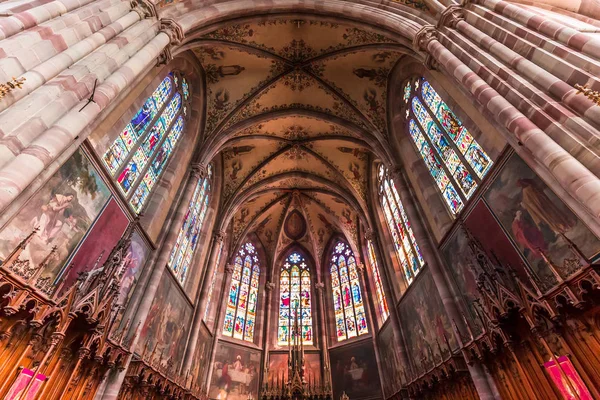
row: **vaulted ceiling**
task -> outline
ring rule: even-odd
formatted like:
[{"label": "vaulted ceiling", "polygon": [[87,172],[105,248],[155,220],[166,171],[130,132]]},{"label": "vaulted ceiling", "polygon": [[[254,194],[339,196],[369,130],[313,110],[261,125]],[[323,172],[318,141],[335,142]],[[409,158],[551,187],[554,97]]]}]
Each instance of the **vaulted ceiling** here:
[{"label": "vaulted ceiling", "polygon": [[[296,240],[312,251],[315,259],[320,259],[330,237],[336,233],[343,233],[354,246],[357,242],[360,222],[367,218],[367,179],[371,161],[387,149],[387,94],[388,74],[408,50],[389,33],[306,16],[294,18],[275,17],[251,22],[222,25],[206,33],[194,42],[193,51],[205,70],[207,99],[205,137],[217,144],[224,166],[222,210],[233,231],[233,242],[237,244],[253,231],[268,251],[273,256]],[[289,235],[290,227],[305,223],[307,230],[300,236]]]}]

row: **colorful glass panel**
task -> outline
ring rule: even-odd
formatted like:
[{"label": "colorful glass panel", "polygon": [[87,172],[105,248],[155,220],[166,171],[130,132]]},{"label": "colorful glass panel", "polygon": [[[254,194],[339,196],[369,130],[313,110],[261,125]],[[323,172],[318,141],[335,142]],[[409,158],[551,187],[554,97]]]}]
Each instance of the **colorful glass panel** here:
[{"label": "colorful glass panel", "polygon": [[405,84],[403,98],[406,104],[410,100],[411,92],[411,85],[410,81]]},{"label": "colorful glass panel", "polygon": [[259,261],[255,246],[251,243],[247,242],[240,249],[235,259],[225,317],[223,328],[223,335],[250,342],[254,342],[254,330],[256,319],[256,313],[258,298],[258,292],[260,272]]},{"label": "colorful glass panel", "polygon": [[389,311],[385,294],[381,278],[373,243],[369,240],[367,242],[369,263],[371,268],[371,271],[375,285],[380,317],[382,322],[385,322],[389,316]]},{"label": "colorful glass panel", "polygon": [[[313,326],[311,300],[311,278],[308,266],[303,256],[297,252],[293,252],[287,259],[281,269],[280,282],[280,296],[278,330],[278,344],[283,346],[292,343],[295,335],[300,335],[302,342],[309,345],[313,343]],[[295,331],[296,320],[299,332]]]},{"label": "colorful glass panel", "polygon": [[[386,222],[390,231],[398,259],[405,275],[408,284],[412,283],[413,279],[420,271],[425,263],[416,240],[410,223],[406,214],[393,180],[387,177],[385,169],[381,165],[378,177],[381,188],[381,203]],[[369,257],[373,257],[373,260],[370,259],[372,266],[375,261],[371,245],[369,252]]]},{"label": "colorful glass panel", "polygon": [[258,256],[256,249],[252,243],[248,242],[239,250],[235,260],[231,277],[231,284],[227,301],[227,307],[225,311],[225,321],[223,324],[223,335],[250,342],[254,342],[254,326],[256,322],[256,309],[258,302],[258,282],[260,278],[260,266],[258,260]]},{"label": "colorful glass panel", "polygon": [[330,269],[336,328],[336,334],[338,341],[344,340],[368,333],[368,329],[366,319],[362,294],[360,286],[359,275],[355,257],[349,245],[343,241],[339,241],[333,249],[331,258]]},{"label": "colorful glass panel", "polygon": [[188,271],[191,264],[192,257],[197,245],[198,238],[200,234],[208,206],[210,186],[208,177],[198,181],[188,207],[185,217],[169,259],[168,265],[171,269],[180,283],[184,284],[186,280]]},{"label": "colorful glass panel", "polygon": [[104,163],[117,182],[118,186],[124,195],[130,196],[129,201],[134,210],[140,213],[154,185],[158,180],[183,130],[184,124],[183,101],[189,99],[189,87],[183,79],[185,88],[179,87],[177,75],[171,72],[159,85],[117,137],[102,157]]},{"label": "colorful glass panel", "polygon": [[429,83],[425,80],[423,80],[421,91],[424,101],[427,106],[451,139],[452,139],[469,164],[473,169],[479,178],[483,178],[493,164],[490,158],[472,136],[456,115],[451,110]]}]

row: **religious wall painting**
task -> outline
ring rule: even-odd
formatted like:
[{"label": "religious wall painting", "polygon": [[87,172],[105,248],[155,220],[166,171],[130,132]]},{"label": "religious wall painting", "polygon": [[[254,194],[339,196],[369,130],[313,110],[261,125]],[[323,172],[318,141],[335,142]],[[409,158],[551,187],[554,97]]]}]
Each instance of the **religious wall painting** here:
[{"label": "religious wall painting", "polygon": [[148,314],[140,335],[137,352],[147,358],[152,357],[152,363],[160,363],[162,368],[166,368],[172,363],[175,367],[179,366],[183,358],[192,314],[192,308],[179,286],[168,272],[164,271]]},{"label": "religious wall painting", "polygon": [[261,351],[231,344],[220,342],[217,347],[212,368],[212,374],[209,393],[209,399],[230,400],[247,400],[250,396],[255,399],[258,399],[258,394],[261,365]]},{"label": "religious wall painting", "polygon": [[123,278],[121,282],[121,287],[119,297],[119,303],[124,305],[128,304],[134,289],[138,282],[142,270],[150,253],[150,249],[138,232],[134,230],[132,235],[130,244],[124,258],[125,270]]},{"label": "religious wall painting", "polygon": [[344,391],[352,400],[375,399],[381,399],[381,388],[376,358],[372,342],[370,339],[357,343],[339,347],[330,350],[330,357],[333,394],[333,399],[339,399]]},{"label": "religious wall painting", "polygon": [[21,260],[27,261],[33,266],[39,265],[49,254],[52,248],[56,245],[56,251],[49,261],[41,277],[46,280],[54,282],[73,251],[84,237],[106,204],[110,196],[109,190],[82,150],[77,150],[40,189],[27,201],[23,207],[0,232],[0,259],[4,259],[14,248],[37,227],[37,232],[21,254]]},{"label": "religious wall painting", "polygon": [[414,365],[416,375],[421,374],[430,369],[437,363],[447,359],[450,355],[450,349],[454,350],[458,348],[452,329],[451,322],[447,315],[431,274],[428,270],[423,270],[419,280],[414,282],[402,299],[398,309],[400,319],[403,323],[403,330],[408,354]]},{"label": "religious wall painting", "polygon": [[206,380],[209,369],[210,361],[210,352],[212,349],[212,337],[208,329],[203,323],[199,329],[198,340],[196,346],[190,373],[194,380],[194,384],[199,388],[203,389],[206,384]]},{"label": "religious wall painting", "polygon": [[381,365],[382,378],[384,395],[387,398],[400,391],[402,387],[402,382],[406,380],[406,373],[403,367],[397,343],[396,335],[393,328],[392,323],[387,323],[380,331],[377,339],[379,351],[379,357]]},{"label": "religious wall painting", "polygon": [[593,259],[600,250],[600,241],[590,230],[517,155],[513,153],[484,196],[487,203],[504,229],[528,262],[543,288],[547,289],[556,284],[556,280],[546,262],[551,262],[563,278],[578,270],[581,266],[579,257],[569,248],[569,240],[587,259]]},{"label": "religious wall painting", "polygon": [[89,278],[93,277],[103,270],[104,264],[121,238],[129,223],[129,220],[113,197],[108,203],[71,259],[57,278],[61,283],[63,293],[71,288],[81,273],[87,272]]},{"label": "religious wall painting", "polygon": [[[272,353],[269,354],[268,366],[269,370],[268,372],[267,381],[270,387],[280,387],[288,381],[288,353]],[[305,380],[309,385],[318,387],[321,383],[321,362],[319,353],[304,353],[304,362]]]}]

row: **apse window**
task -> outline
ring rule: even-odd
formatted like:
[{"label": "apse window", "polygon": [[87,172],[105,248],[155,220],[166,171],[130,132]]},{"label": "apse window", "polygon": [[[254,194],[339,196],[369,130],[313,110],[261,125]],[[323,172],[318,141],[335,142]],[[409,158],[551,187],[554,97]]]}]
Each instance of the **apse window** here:
[{"label": "apse window", "polygon": [[234,266],[230,288],[228,296],[226,312],[223,327],[223,335],[250,342],[254,342],[254,333],[256,321],[256,316],[258,300],[258,292],[260,272],[259,260],[255,246],[251,242],[247,242],[240,249],[235,259]]},{"label": "apse window", "polygon": [[380,200],[386,222],[392,238],[398,260],[401,266],[408,284],[411,284],[424,265],[424,260],[414,236],[412,229],[394,182],[389,176],[388,172],[381,164],[378,175],[379,183]]},{"label": "apse window", "polygon": [[368,333],[366,317],[360,285],[358,269],[354,255],[349,245],[343,241],[338,241],[332,252],[330,267],[331,280],[337,339],[341,341]]},{"label": "apse window", "polygon": [[428,82],[423,77],[406,82],[403,91],[403,98],[406,105],[406,115],[408,123],[408,131],[418,151],[425,163],[442,196],[447,207],[453,215],[458,214],[473,194],[493,164],[490,158],[459,119]]},{"label": "apse window", "polygon": [[102,157],[104,163],[112,176],[116,180],[117,186],[137,214],[141,212],[153,188],[160,177],[183,133],[187,116],[187,110],[190,97],[190,89],[187,81],[176,72],[171,72],[162,81],[122,131]]},{"label": "apse window", "polygon": [[287,258],[280,271],[280,298],[278,332],[278,344],[282,346],[294,344],[294,339],[300,335],[303,344],[309,345],[313,345],[313,328],[311,298],[311,277],[308,265],[303,255],[298,252],[293,252]]}]

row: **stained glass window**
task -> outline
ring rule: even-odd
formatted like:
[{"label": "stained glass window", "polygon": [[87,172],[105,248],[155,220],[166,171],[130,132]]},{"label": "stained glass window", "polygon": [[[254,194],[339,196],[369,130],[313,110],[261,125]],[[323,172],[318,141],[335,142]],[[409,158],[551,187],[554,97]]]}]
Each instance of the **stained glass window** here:
[{"label": "stained glass window", "polygon": [[330,269],[333,299],[335,315],[336,333],[338,341],[340,341],[368,333],[368,330],[364,305],[360,286],[358,269],[354,255],[349,245],[343,241],[339,241],[333,249],[330,261]]},{"label": "stained glass window", "polygon": [[142,209],[155,184],[160,177],[184,129],[186,114],[186,104],[189,100],[190,94],[189,86],[184,79],[179,79],[175,71],[167,75],[126,126],[105,153],[102,158],[111,175],[116,179],[117,186],[138,214]]},{"label": "stained glass window", "polygon": [[453,215],[459,213],[479,185],[481,180],[489,170],[492,165],[492,161],[455,114],[451,110],[429,83],[423,78],[407,81],[404,90],[404,99],[407,104],[406,113],[409,133],[439,189],[446,204]]},{"label": "stained glass window", "polygon": [[176,241],[169,258],[168,265],[171,269],[180,283],[183,284],[186,280],[194,252],[196,248],[203,223],[205,218],[209,203],[211,168],[209,168],[209,172],[207,177],[199,180],[197,184],[190,202]]},{"label": "stained glass window", "polygon": [[246,242],[239,251],[235,259],[223,328],[223,335],[246,341],[253,342],[256,319],[260,270],[259,261],[255,246],[251,242]]},{"label": "stained glass window", "polygon": [[313,344],[313,330],[311,300],[311,277],[308,265],[302,255],[296,251],[289,255],[281,269],[280,282],[280,298],[278,332],[278,345],[287,345],[293,342],[294,337],[298,334],[295,330],[296,325],[301,333],[302,344]]},{"label": "stained glass window", "polygon": [[222,250],[223,246],[222,242],[219,247],[210,283],[205,309],[203,319],[205,321],[207,321],[208,315],[210,308],[212,297],[217,276],[217,272],[219,268],[221,257]]},{"label": "stained glass window", "polygon": [[367,240],[368,254],[369,263],[370,265],[372,274],[375,285],[377,298],[379,307],[379,311],[381,318],[382,322],[385,322],[389,316],[389,311],[381,278],[378,265],[374,247],[372,242]]},{"label": "stained glass window", "polygon": [[424,265],[424,261],[414,236],[410,223],[406,214],[393,180],[389,177],[383,165],[379,168],[379,175],[380,193],[383,212],[394,243],[397,256],[402,268],[407,281],[410,284]]}]

